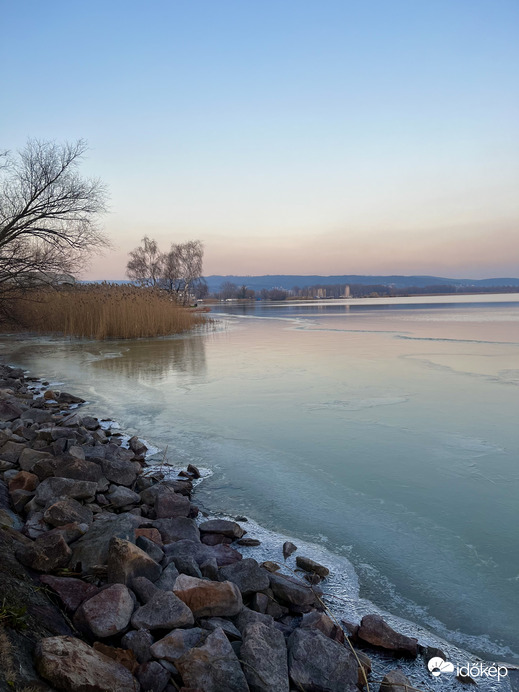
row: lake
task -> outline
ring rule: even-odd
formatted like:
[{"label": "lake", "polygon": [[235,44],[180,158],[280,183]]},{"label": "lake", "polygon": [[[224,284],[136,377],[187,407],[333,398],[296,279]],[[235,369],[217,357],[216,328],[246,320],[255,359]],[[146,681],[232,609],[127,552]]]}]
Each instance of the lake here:
[{"label": "lake", "polygon": [[270,544],[288,536],[321,559],[328,559],[336,574],[331,586],[346,615],[355,617],[376,607],[418,624],[462,648],[489,659],[519,662],[518,533],[519,483],[519,294],[512,295],[327,301],[300,303],[219,304],[213,310],[214,330],[178,338],[124,342],[65,341],[58,339],[2,340],[11,361],[88,399],[91,412],[117,420],[125,431],[138,434],[165,451],[166,462],[178,466],[191,462],[208,470],[195,496],[200,506],[232,516],[245,513]]}]

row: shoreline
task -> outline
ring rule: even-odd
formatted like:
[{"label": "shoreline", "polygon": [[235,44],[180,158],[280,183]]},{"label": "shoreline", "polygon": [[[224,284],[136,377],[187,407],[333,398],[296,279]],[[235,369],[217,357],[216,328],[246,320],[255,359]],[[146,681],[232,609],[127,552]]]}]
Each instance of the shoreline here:
[{"label": "shoreline", "polygon": [[[418,658],[415,663],[406,665],[406,673],[409,669],[411,671],[410,676],[412,678],[411,682],[413,682],[419,687],[418,683],[420,679],[423,679],[426,675],[428,676],[427,683],[430,689],[450,689],[450,682],[443,678],[442,684],[439,688],[437,684],[433,684],[439,681],[433,678],[433,679],[428,675],[427,671],[424,667],[423,662]],[[367,649],[370,653],[374,659],[377,664],[379,659],[385,663],[387,669],[388,659],[389,654],[389,659],[395,666],[399,662],[395,659],[394,661],[393,657],[396,652],[388,653],[391,651],[387,649],[383,651],[379,648],[378,650],[376,649],[373,650],[366,641],[361,638],[359,639],[355,630],[355,626],[351,629],[353,630],[352,635],[353,633],[352,641],[356,640],[357,644],[361,643],[360,644],[360,650],[367,647]],[[54,400],[48,396],[47,403],[44,399],[43,405],[39,410],[52,410],[54,406],[54,412],[60,407],[54,404]],[[284,565],[281,555],[277,554],[272,556],[272,560],[276,560],[282,568],[278,573],[282,575],[283,571],[290,573],[291,570],[283,569]],[[26,373],[23,373],[23,376],[20,375],[20,371],[18,371],[18,375],[17,379],[21,381],[25,386],[29,383],[32,387],[35,383],[35,379],[29,380],[26,379]],[[247,555],[246,559],[250,560],[253,559],[254,551],[254,547],[244,547],[240,551]],[[281,621],[285,617],[289,617],[294,618],[295,616],[292,609],[289,606],[288,612],[279,615],[279,610],[278,613],[279,617],[277,618]],[[144,458],[139,460],[139,463],[142,462],[142,467],[147,470],[137,476],[137,481],[139,476],[142,478],[147,472],[150,468],[154,467],[145,465]],[[301,622],[295,625],[292,632],[290,633],[286,630],[287,625],[282,622],[280,623],[285,626],[284,634],[290,634],[294,632],[297,628],[298,631],[301,627]],[[110,439],[110,443],[112,440],[112,438],[120,438],[120,431],[115,432],[111,428],[110,433],[114,432],[108,436]],[[81,406],[81,402],[76,402],[78,404],[78,408],[74,408],[75,412],[78,412],[72,414],[72,417],[80,416]],[[164,481],[165,484],[171,483],[188,482],[186,481],[181,481],[180,478],[177,478],[176,481]],[[461,683],[456,683],[455,681],[451,681],[453,686],[452,689],[458,689]],[[491,686],[484,686],[478,683],[481,689],[498,689]],[[281,599],[281,608],[287,608],[286,602],[288,601]],[[246,521],[241,523],[241,530],[246,529],[248,521],[247,523]],[[204,521],[200,522],[200,517],[194,522],[198,527],[202,523],[203,525]],[[233,546],[232,551],[236,547],[235,540],[240,540],[235,537],[232,542]],[[155,521],[152,516],[151,520],[142,522],[141,525]],[[499,689],[504,691],[506,688],[502,683]],[[136,438],[132,438],[134,441],[134,445],[139,443],[140,438],[135,442]],[[299,619],[302,615],[304,620],[305,615],[302,613],[298,613]],[[230,541],[222,541],[221,545],[225,545]],[[16,465],[11,469],[7,469],[7,471],[11,471],[17,468]],[[143,515],[139,512],[135,512],[134,515]],[[33,396],[33,401],[37,400],[38,396],[38,392],[35,399]],[[56,442],[63,438],[58,437],[54,442]],[[42,406],[42,402],[38,402],[38,406]],[[237,563],[240,563],[241,558],[236,560]],[[30,401],[26,397],[25,401],[26,403]],[[313,572],[305,573],[311,576]],[[72,541],[70,545],[74,546],[74,541]],[[297,550],[293,558],[297,557]],[[103,444],[107,444],[109,442],[103,441]],[[294,625],[294,622],[292,621],[290,626]],[[4,469],[2,475],[6,474]],[[304,587],[306,588],[311,590],[311,587]],[[349,634],[346,627],[346,634]],[[87,416],[87,418],[92,418],[92,416]],[[55,424],[59,426],[59,421]],[[164,482],[159,481],[159,485]],[[137,504],[137,508],[139,508],[140,504]],[[190,518],[194,521],[194,516]],[[195,493],[195,502],[196,500],[196,491]],[[220,545],[220,543],[216,543],[215,545]],[[432,638],[434,638],[438,640],[437,636]],[[75,407],[75,403],[71,405]],[[29,403],[29,411],[31,407]],[[137,463],[133,461],[129,463]],[[229,523],[237,523],[232,521]],[[250,537],[254,538],[254,534]],[[184,477],[185,478],[187,477],[187,473]],[[178,492],[175,490],[175,495]],[[379,683],[381,678],[378,678]],[[68,410],[70,414],[70,407]],[[95,527],[95,520],[93,524]],[[239,529],[232,529],[237,531]],[[260,593],[258,590],[256,594]],[[405,637],[407,635],[400,635]],[[424,647],[420,645],[423,650]],[[474,660],[480,660],[475,658],[474,658]],[[127,487],[125,486],[118,486],[121,487]],[[41,394],[41,388],[39,393]],[[67,450],[61,450],[64,452]],[[13,478],[13,474],[10,474]],[[101,509],[100,513],[103,513]],[[149,526],[144,528],[150,528]],[[276,574],[273,571],[272,574]],[[305,584],[302,581],[301,584]],[[276,605],[279,607],[279,603]],[[268,614],[267,612],[262,614]],[[405,661],[408,659],[402,659]],[[416,681],[414,679],[416,675]],[[141,500],[137,501],[140,503]],[[253,611],[256,612],[261,612],[259,611]],[[387,689],[390,690],[389,686]],[[26,418],[29,420],[31,418]],[[252,557],[247,557],[250,555]],[[297,604],[292,604],[293,606]],[[275,577],[272,578],[275,580]],[[326,583],[326,580],[323,581]],[[16,395],[14,398],[16,399]],[[146,490],[146,488],[143,489]],[[322,613],[322,607],[321,610]],[[409,637],[406,638],[409,639]],[[503,683],[503,681],[500,682]]]}]

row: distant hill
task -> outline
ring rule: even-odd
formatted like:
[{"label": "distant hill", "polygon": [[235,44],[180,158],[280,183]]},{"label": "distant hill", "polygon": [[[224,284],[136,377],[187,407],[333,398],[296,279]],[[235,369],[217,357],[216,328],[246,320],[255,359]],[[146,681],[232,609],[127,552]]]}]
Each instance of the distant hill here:
[{"label": "distant hill", "polygon": [[303,286],[346,284],[380,285],[391,286],[398,289],[403,289],[411,287],[422,287],[440,285],[450,285],[458,287],[476,287],[486,288],[507,286],[519,288],[519,278],[464,279],[448,278],[432,276],[408,276],[336,275],[332,276],[308,275],[264,275],[260,276],[213,275],[205,277],[210,291],[216,293],[224,282],[229,282],[259,291],[263,289],[282,288],[290,291],[294,286],[305,287]]}]

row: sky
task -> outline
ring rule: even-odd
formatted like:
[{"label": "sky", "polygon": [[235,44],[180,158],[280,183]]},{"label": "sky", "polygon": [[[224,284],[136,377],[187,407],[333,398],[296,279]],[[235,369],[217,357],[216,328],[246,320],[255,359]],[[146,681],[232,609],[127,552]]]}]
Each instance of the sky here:
[{"label": "sky", "polygon": [[85,138],[90,148],[81,172],[103,179],[110,191],[110,211],[102,222],[113,248],[94,260],[85,278],[123,279],[129,251],[146,235],[157,240],[161,248],[196,238],[205,243],[204,274],[427,274],[460,278],[519,277],[519,3],[515,0],[123,0],[76,2],[57,0],[2,1],[0,147],[16,151],[30,137],[61,142]]}]

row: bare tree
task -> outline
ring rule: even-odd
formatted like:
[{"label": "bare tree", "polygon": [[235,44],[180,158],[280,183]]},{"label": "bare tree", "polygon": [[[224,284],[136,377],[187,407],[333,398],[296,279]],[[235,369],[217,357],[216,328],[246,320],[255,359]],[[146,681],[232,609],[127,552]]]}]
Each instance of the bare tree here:
[{"label": "bare tree", "polygon": [[[177,244],[173,244],[169,252],[166,257],[165,266],[168,267],[168,275],[164,277],[166,280],[175,284],[175,290],[185,305],[188,301],[190,296],[195,286],[202,278],[203,262],[203,244],[198,240]],[[177,278],[172,277],[174,272]],[[171,274],[169,271],[171,267]]]},{"label": "bare tree", "polygon": [[52,282],[56,274],[73,273],[81,270],[93,252],[110,245],[98,225],[100,215],[106,211],[106,187],[97,179],[89,179],[80,175],[78,167],[87,149],[86,143],[82,139],[74,143],[57,144],[53,142],[29,140],[25,148],[16,155],[5,152],[0,155],[0,284],[3,292],[12,288],[26,287],[37,281]]},{"label": "bare tree", "polygon": [[165,267],[166,256],[160,252],[156,241],[146,236],[142,240],[142,245],[130,252],[130,259],[127,264],[127,274],[130,279],[139,285],[143,286],[154,287],[162,284]]}]

